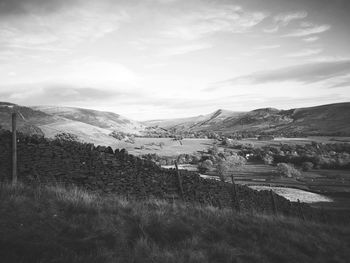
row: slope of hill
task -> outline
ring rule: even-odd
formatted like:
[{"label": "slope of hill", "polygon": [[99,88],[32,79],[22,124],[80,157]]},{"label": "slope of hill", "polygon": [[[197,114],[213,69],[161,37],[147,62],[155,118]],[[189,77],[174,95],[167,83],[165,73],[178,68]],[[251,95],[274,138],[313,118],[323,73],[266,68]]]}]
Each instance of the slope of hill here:
[{"label": "slope of hill", "polygon": [[243,113],[239,112],[236,112],[220,109],[212,113],[205,115],[201,115],[193,117],[173,119],[157,120],[152,120],[143,122],[144,125],[149,126],[158,126],[164,128],[188,129],[197,129],[208,127],[210,128],[210,126],[219,123],[229,117],[239,115]]},{"label": "slope of hill", "polygon": [[33,187],[0,185],[0,259],[6,263],[25,262],[31,263],[40,262],[70,262],[74,263],[89,262],[131,262],[135,263],[184,262],[194,263],[199,262],[345,262],[350,258],[349,241],[350,230],[348,225],[330,225],[306,221],[285,217],[274,217],[251,212],[247,214],[234,212],[230,209],[219,209],[212,207],[165,202],[160,200],[134,201],[115,196],[98,196],[75,188],[67,189],[57,187]]},{"label": "slope of hill", "polygon": [[157,125],[161,127],[189,129],[193,131],[212,131],[228,133],[235,132],[255,132],[257,133],[264,132],[276,134],[277,133],[289,134],[294,133],[300,133],[312,135],[343,135],[350,136],[350,103],[339,103],[306,108],[301,108],[286,110],[280,110],[272,108],[267,108],[259,109],[248,112],[236,112],[219,110],[211,114],[185,119],[158,121]]},{"label": "slope of hill", "polygon": [[41,111],[32,109],[32,108],[21,106],[14,104],[6,102],[0,102],[0,126],[5,129],[10,130],[11,128],[11,116],[14,111],[19,113],[17,120],[17,129],[21,132],[25,133],[29,135],[35,135],[33,134],[44,135],[43,131],[41,130],[39,126],[47,124],[55,121],[54,117]]},{"label": "slope of hill", "polygon": [[115,113],[76,108],[47,106],[26,107],[4,102],[0,104],[0,125],[5,129],[11,130],[11,113],[14,111],[18,113],[17,123],[20,131],[27,134],[35,134],[44,135],[50,139],[59,133],[71,133],[77,135],[80,140],[87,142],[104,145],[112,145],[116,140],[108,135],[113,131],[117,131],[126,133],[139,134],[145,127],[139,123],[130,120]]},{"label": "slope of hill", "polygon": [[32,108],[54,116],[61,117],[68,120],[79,122],[98,127],[103,129],[114,130],[133,133],[137,132],[142,129],[142,126],[137,122],[128,119],[116,113],[99,111],[87,109],[68,107],[44,106],[36,106]]}]

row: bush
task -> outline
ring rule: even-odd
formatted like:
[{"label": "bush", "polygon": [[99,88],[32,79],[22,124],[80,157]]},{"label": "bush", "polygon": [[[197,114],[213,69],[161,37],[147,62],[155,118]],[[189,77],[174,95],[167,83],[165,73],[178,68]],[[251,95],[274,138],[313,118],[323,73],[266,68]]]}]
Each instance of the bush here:
[{"label": "bush", "polygon": [[312,162],[303,162],[302,165],[302,170],[305,171],[310,171],[314,166]]},{"label": "bush", "polygon": [[300,177],[301,175],[301,174],[292,164],[282,163],[278,163],[277,166],[279,172],[283,175],[289,177]]},{"label": "bush", "polygon": [[271,165],[272,164],[274,160],[273,156],[272,156],[268,154],[264,155],[266,156],[263,156],[262,160],[263,160],[265,164]]},{"label": "bush", "polygon": [[225,181],[226,177],[229,177],[229,173],[233,173],[239,171],[242,167],[242,166],[246,164],[246,159],[243,157],[236,154],[227,157],[223,160],[220,160],[217,165],[217,171],[218,175],[222,181]]},{"label": "bush", "polygon": [[198,168],[200,172],[206,172],[212,169],[213,167],[213,163],[212,161],[208,159],[209,160],[206,160],[199,164]]},{"label": "bush", "polygon": [[57,134],[56,134],[54,138],[56,139],[54,140],[60,141],[75,142],[79,142],[78,136],[74,134],[70,133],[59,133]]}]

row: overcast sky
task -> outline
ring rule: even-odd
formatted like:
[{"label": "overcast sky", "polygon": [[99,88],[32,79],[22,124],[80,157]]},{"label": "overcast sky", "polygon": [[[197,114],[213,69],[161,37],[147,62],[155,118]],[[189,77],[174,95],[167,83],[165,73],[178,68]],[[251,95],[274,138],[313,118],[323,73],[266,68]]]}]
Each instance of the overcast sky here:
[{"label": "overcast sky", "polygon": [[350,101],[350,0],[344,0],[181,0],[66,0],[0,0],[0,101],[7,101],[25,105],[66,105],[112,111],[137,120],[191,116],[208,113],[220,108],[238,111],[244,111],[264,107],[273,107],[284,109],[346,101]]}]

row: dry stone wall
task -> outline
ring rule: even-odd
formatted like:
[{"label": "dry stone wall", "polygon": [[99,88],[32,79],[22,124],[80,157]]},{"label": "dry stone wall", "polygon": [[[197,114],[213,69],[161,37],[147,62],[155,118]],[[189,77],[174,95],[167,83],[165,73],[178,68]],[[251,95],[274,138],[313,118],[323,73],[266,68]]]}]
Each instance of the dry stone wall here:
[{"label": "dry stone wall", "polygon": [[[114,193],[135,198],[145,198],[149,197],[164,198],[169,200],[182,198],[176,170],[168,170],[158,167],[155,163],[141,159],[129,154],[124,150],[115,150],[111,148],[73,142],[62,141],[18,135],[18,178],[25,183],[56,183],[73,184],[92,191],[107,193]],[[238,195],[235,195],[231,184],[201,178],[196,172],[181,171],[180,175],[182,183],[184,201],[195,202],[221,207],[230,207],[239,205],[242,210],[266,212],[271,213],[273,207],[271,194],[266,191],[256,192],[245,186],[237,186]],[[0,178],[2,182],[8,180],[11,173],[11,134],[3,130],[0,134]],[[280,196],[274,195],[274,200],[279,212],[285,214],[297,214],[298,210],[296,206]]]}]

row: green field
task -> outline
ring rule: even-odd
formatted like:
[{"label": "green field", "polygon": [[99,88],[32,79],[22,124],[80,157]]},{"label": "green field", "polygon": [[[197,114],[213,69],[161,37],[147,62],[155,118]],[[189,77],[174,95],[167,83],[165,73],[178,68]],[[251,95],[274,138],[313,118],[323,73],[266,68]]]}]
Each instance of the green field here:
[{"label": "green field", "polygon": [[[117,141],[111,145],[113,148],[117,148],[121,149],[124,148],[130,153],[136,155],[141,155],[151,153],[155,153],[161,156],[176,156],[180,154],[191,154],[198,151],[204,151],[214,143],[214,140],[210,139],[184,139],[180,141],[174,140],[171,138],[135,138],[135,142],[134,144],[123,141]],[[164,144],[161,148],[160,143]]]},{"label": "green field", "polygon": [[312,136],[308,136],[310,137],[300,138],[288,138],[280,137],[282,138],[277,137],[273,140],[269,141],[268,140],[264,141],[263,140],[261,141],[255,138],[248,138],[240,140],[240,142],[245,143],[251,143],[254,147],[271,146],[279,146],[280,144],[297,145],[302,145],[309,144],[313,142],[322,143],[349,143],[350,141],[350,137],[342,137]]}]

